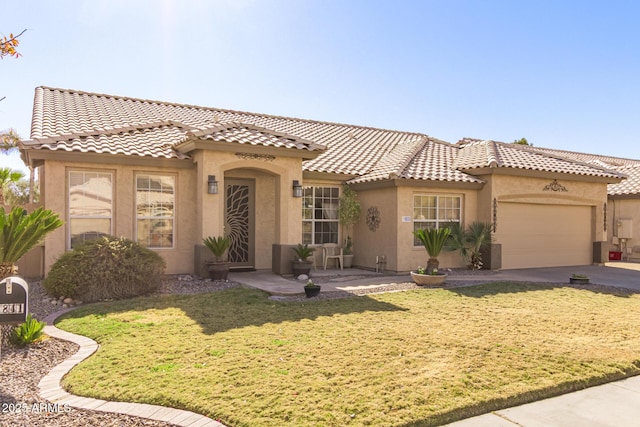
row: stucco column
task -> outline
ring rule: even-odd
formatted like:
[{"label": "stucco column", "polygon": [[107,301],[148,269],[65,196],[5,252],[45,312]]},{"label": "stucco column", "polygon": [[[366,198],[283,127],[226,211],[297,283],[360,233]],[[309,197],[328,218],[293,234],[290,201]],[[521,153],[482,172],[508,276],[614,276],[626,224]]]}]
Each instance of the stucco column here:
[{"label": "stucco column", "polygon": [[302,234],[302,198],[293,197],[293,181],[296,180],[303,185],[301,168],[299,168],[280,175],[278,187],[276,191],[276,196],[279,200],[278,204],[280,211],[276,213],[280,220],[279,229],[276,234],[278,241],[275,243],[286,244],[295,244],[300,243]]}]

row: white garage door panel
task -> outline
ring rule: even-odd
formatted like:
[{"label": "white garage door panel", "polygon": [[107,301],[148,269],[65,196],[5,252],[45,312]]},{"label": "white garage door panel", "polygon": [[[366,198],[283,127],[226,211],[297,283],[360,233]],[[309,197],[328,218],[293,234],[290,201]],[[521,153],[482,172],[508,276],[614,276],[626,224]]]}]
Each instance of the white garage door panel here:
[{"label": "white garage door panel", "polygon": [[583,265],[592,264],[592,228],[591,207],[584,206],[545,205],[510,203],[501,203],[498,208],[499,218],[497,238],[502,245],[502,268],[521,268]]}]

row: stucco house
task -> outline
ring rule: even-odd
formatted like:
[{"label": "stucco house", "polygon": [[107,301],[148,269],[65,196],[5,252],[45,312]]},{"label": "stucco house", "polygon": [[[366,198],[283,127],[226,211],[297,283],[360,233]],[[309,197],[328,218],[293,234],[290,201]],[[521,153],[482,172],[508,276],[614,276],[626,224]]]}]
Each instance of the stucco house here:
[{"label": "stucco house", "polygon": [[[387,271],[406,272],[426,263],[425,249],[414,239],[412,231],[421,227],[438,227],[455,220],[465,226],[475,220],[492,223],[496,231],[487,266],[495,269],[592,264],[601,260],[612,246],[614,221],[627,215],[633,219],[635,241],[640,245],[638,209],[625,203],[639,195],[624,187],[632,176],[639,182],[640,161],[557,151],[484,140],[464,139],[454,144],[423,134],[123,97],[39,86],[35,91],[31,138],[19,146],[25,162],[40,169],[42,204],[60,214],[66,225],[46,238],[44,249],[44,271],[76,242],[102,234],[124,236],[141,242],[165,257],[168,274],[194,273],[201,275],[208,255],[202,243],[203,237],[226,234],[232,236],[231,262],[238,268],[270,269],[279,274],[290,273],[291,247],[298,243],[342,243],[346,237],[338,222],[336,211],[343,184],[356,191],[362,207],[361,219],[352,229],[355,266],[373,269],[384,255]],[[463,267],[459,253],[442,253],[440,260],[442,267]]]}]

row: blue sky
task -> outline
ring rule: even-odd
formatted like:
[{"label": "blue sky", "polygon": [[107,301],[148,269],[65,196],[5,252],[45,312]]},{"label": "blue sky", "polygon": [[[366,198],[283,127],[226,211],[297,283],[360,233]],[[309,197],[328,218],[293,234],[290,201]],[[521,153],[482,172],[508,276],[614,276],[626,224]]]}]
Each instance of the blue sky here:
[{"label": "blue sky", "polygon": [[[3,1],[0,34],[17,33],[26,28],[19,49],[23,57],[0,60],[0,116],[0,129],[15,128],[24,139],[29,137],[34,88],[41,85],[117,95],[418,132],[451,142],[471,137],[509,142],[524,137],[537,146],[640,159],[640,37],[637,32],[640,1],[454,0],[424,1],[328,0],[67,0],[45,1]],[[16,156],[0,159],[0,166],[20,166]]]}]

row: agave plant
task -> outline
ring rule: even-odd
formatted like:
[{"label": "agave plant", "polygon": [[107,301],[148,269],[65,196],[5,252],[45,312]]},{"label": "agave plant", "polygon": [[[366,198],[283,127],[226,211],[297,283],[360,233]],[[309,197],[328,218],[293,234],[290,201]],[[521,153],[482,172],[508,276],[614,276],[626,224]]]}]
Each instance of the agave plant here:
[{"label": "agave plant", "polygon": [[435,228],[433,229],[419,229],[413,232],[413,233],[422,243],[430,258],[428,259],[427,266],[427,271],[431,273],[438,270],[439,265],[439,261],[437,258],[444,247],[450,234],[450,228]]},{"label": "agave plant", "polygon": [[4,208],[0,208],[0,280],[18,273],[15,263],[22,257],[49,233],[63,225],[63,222],[59,219],[58,215],[49,210],[43,208],[39,208],[28,214],[22,207],[15,207],[11,212],[6,213]]}]

